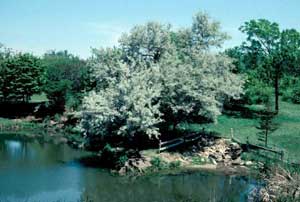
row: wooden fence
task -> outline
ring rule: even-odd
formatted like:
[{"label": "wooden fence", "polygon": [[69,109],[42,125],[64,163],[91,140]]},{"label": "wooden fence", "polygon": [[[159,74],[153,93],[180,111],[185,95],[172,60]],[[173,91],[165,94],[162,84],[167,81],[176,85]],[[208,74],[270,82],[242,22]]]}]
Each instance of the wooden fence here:
[{"label": "wooden fence", "polygon": [[247,139],[246,143],[244,143],[238,139],[234,137],[233,129],[231,127],[231,140],[239,144],[244,148],[248,150],[261,150],[269,152],[276,154],[280,156],[280,160],[283,161],[284,157],[284,151],[277,148],[273,148],[261,146],[256,144],[250,143],[248,139]]},{"label": "wooden fence", "polygon": [[159,144],[158,153],[161,153],[159,152],[178,146],[187,143],[192,142],[198,140],[201,136],[203,134],[198,133],[196,134],[192,134],[184,136],[167,141],[161,142],[163,141],[159,140]]}]

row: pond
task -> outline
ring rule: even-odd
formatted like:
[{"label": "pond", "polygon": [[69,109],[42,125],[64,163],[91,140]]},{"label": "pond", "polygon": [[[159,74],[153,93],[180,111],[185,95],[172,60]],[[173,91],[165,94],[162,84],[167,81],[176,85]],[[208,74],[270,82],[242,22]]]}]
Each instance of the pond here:
[{"label": "pond", "polygon": [[77,150],[72,149],[66,145],[58,145],[47,143],[41,143],[37,141],[32,141],[0,139],[0,202],[24,202],[38,201],[45,202],[63,201],[66,202],[80,201],[81,198],[88,198],[96,202],[149,202],[159,202],[163,201],[167,202],[184,201],[198,202],[221,201],[246,201],[246,195],[257,183],[249,177],[230,176],[211,174],[203,172],[188,174],[153,176],[138,177],[136,178],[113,176],[107,171],[99,168],[87,167],[79,163],[78,159],[87,155],[87,153]]}]

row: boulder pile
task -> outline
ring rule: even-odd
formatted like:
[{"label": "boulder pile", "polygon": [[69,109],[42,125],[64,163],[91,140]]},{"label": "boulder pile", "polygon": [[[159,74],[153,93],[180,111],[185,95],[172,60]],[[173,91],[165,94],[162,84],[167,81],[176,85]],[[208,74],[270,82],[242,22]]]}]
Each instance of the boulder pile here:
[{"label": "boulder pile", "polygon": [[231,141],[228,139],[217,138],[213,136],[203,136],[196,142],[195,142],[189,146],[177,151],[171,152],[166,151],[158,154],[156,150],[149,152],[149,150],[141,151],[138,157],[130,158],[126,161],[124,166],[119,170],[119,174],[124,174],[130,172],[135,172],[142,173],[148,168],[152,166],[151,159],[158,158],[167,164],[170,164],[175,162],[180,163],[181,166],[186,167],[193,166],[195,163],[195,159],[201,160],[201,163],[197,161],[197,164],[210,164],[223,167],[248,166],[252,165],[252,162],[246,161],[241,160],[241,155],[243,151],[240,145]]},{"label": "boulder pile", "polygon": [[[200,146],[201,149],[198,155],[212,160],[212,162],[221,163],[222,163],[226,165],[235,164],[239,164],[241,163],[240,156],[242,152],[242,149],[239,144],[228,141],[230,140],[222,139],[217,139],[213,144],[209,144],[208,146]],[[202,142],[199,143],[202,144]]]}]

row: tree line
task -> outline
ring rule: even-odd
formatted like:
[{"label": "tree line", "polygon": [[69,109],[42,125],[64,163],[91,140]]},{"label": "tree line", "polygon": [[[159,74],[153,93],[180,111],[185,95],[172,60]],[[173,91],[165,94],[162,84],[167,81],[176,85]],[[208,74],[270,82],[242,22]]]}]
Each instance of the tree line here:
[{"label": "tree line", "polygon": [[88,70],[87,61],[81,59],[65,51],[50,51],[46,53],[41,57],[34,56],[33,54],[28,53],[16,52],[1,45],[0,48],[0,103],[28,103],[33,95],[43,93],[47,95],[49,108],[55,113],[62,113],[66,110],[74,110],[79,106],[85,89],[87,89],[88,84],[87,80]]}]

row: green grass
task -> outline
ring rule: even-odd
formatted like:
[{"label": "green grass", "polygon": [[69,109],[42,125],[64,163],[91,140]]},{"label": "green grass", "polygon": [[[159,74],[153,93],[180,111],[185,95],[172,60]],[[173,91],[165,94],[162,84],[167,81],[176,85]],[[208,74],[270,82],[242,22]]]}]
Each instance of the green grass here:
[{"label": "green grass", "polygon": [[25,136],[30,135],[37,135],[43,133],[45,130],[42,124],[24,120],[17,120],[2,118],[0,118],[0,134],[12,134],[10,133],[23,135]]},{"label": "green grass", "polygon": [[[270,145],[277,148],[285,150],[285,158],[289,160],[300,162],[300,105],[293,104],[281,101],[280,106],[280,111],[278,115],[274,121],[279,123],[279,127],[274,133],[270,134],[269,139]],[[234,136],[245,143],[248,137],[250,142],[258,144],[256,133],[257,134],[258,130],[254,127],[259,124],[257,119],[244,118],[236,116],[223,115],[218,118],[218,124],[207,124],[203,125],[195,124],[190,124],[188,127],[189,130],[196,131],[202,130],[203,126],[207,130],[216,132],[221,134],[222,137],[230,138],[231,128],[233,128]],[[249,109],[254,110],[258,110],[262,108],[261,106],[248,106]]]},{"label": "green grass", "polygon": [[42,139],[46,141],[50,141],[55,140],[56,137],[63,137],[63,134],[59,131],[57,131],[55,127],[49,127],[49,126],[42,123],[31,121],[24,119],[12,119],[0,118],[0,137],[10,138],[15,139]]},{"label": "green grass", "polygon": [[64,143],[66,140],[66,138],[73,143],[73,146],[77,146],[83,142],[83,137],[76,131],[72,130],[73,128],[66,129],[62,129],[58,127],[51,125],[47,121],[41,122],[32,121],[24,119],[14,119],[0,118],[0,138],[17,139],[21,139],[28,140],[37,139],[45,142]]},{"label": "green grass", "polygon": [[30,102],[32,103],[47,102],[48,101],[47,97],[45,93],[41,93],[43,94],[35,94],[31,96],[31,98]]}]

